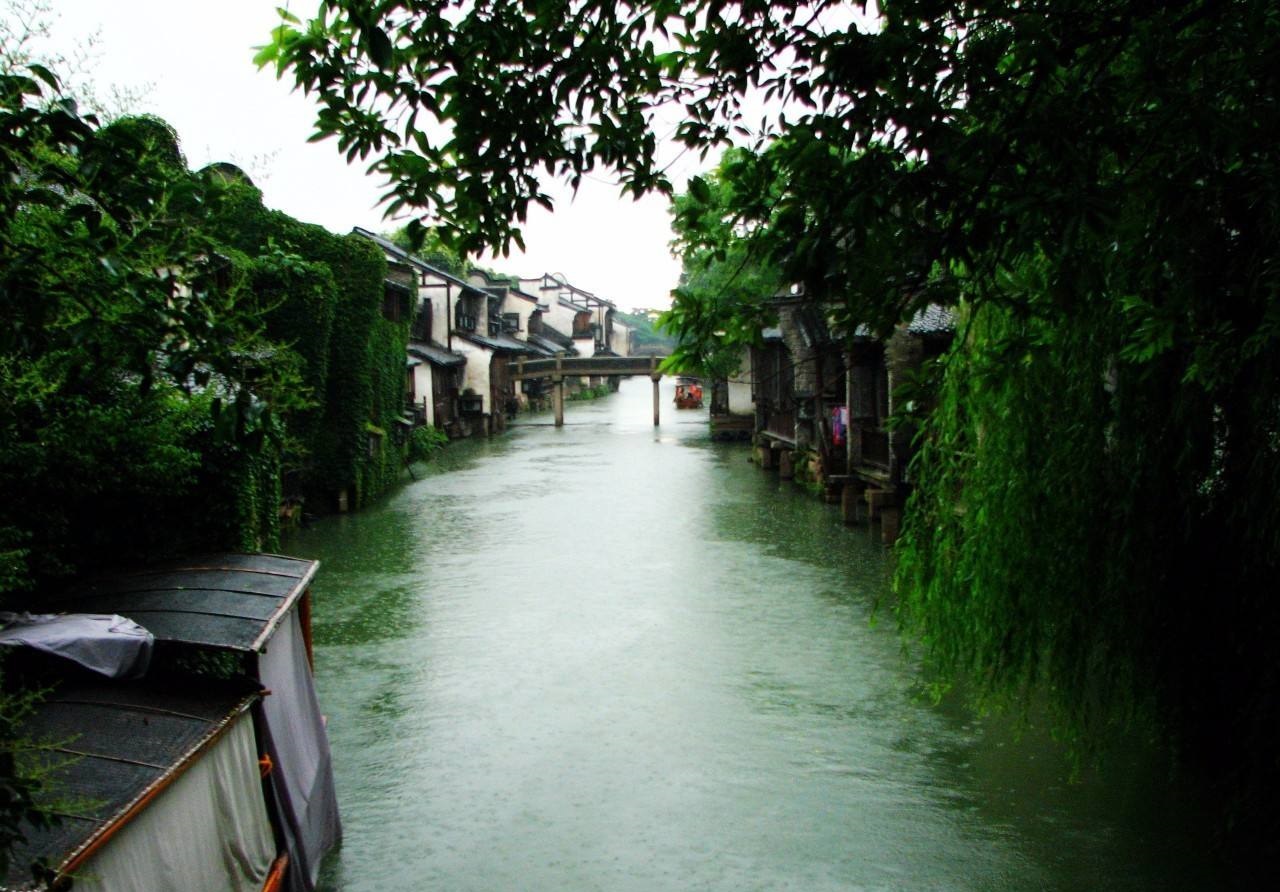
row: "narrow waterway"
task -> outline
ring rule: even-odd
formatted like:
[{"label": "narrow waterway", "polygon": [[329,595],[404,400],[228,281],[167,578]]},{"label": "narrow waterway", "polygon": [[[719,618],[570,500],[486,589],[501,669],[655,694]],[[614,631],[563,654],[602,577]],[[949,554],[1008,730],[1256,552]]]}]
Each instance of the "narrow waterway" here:
[{"label": "narrow waterway", "polygon": [[1016,736],[996,722],[924,700],[889,619],[873,625],[870,608],[884,583],[887,556],[864,529],[842,527],[836,510],[749,464],[746,447],[710,443],[703,412],[676,412],[664,381],[663,425],[653,429],[650,383],[638,378],[598,404],[570,403],[562,430],[537,417],[494,440],[456,443],[418,480],[363,514],[325,519],[286,542],[288,551],[324,562],[314,590],[317,676],[334,752],[346,840],[324,869],[325,890],[502,890],[678,892],[685,890],[1124,890],[1221,888],[1193,809],[1173,790],[1161,759],[1130,754],[1072,784],[1057,750],[1035,732]]}]

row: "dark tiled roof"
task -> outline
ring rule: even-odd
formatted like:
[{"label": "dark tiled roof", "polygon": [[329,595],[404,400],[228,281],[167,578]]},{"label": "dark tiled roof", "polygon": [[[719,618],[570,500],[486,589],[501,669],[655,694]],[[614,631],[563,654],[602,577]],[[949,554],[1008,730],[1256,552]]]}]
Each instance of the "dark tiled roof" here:
[{"label": "dark tiled roof", "polygon": [[127,574],[107,577],[70,589],[44,602],[50,612],[119,614],[147,628],[157,641],[197,645],[232,651],[260,651],[282,618],[311,583],[319,564],[314,561],[274,555],[220,554],[171,562]]},{"label": "dark tiled roof", "polygon": [[571,342],[567,345],[541,334],[530,334],[527,341],[531,346],[553,357],[558,352],[563,352],[567,355],[576,355],[576,351]]},{"label": "dark tiled roof", "polygon": [[488,335],[482,335],[470,332],[456,331],[455,335],[489,349],[507,353],[535,353],[527,343],[515,339],[506,334]]},{"label": "dark tiled roof", "polygon": [[432,265],[399,247],[392,242],[377,234],[359,227],[355,227],[352,232],[371,241],[380,247],[385,253],[421,270],[459,286],[465,291],[481,294],[486,294],[485,290],[453,274]]},{"label": "dark tiled roof", "polygon": [[908,324],[908,330],[914,334],[932,334],[950,332],[955,330],[955,320],[953,311],[949,308],[934,304],[930,304],[918,312]]},{"label": "dark tiled roof", "polygon": [[574,350],[573,338],[556,329],[543,321],[538,331],[531,333],[531,337],[535,335],[545,342],[555,345],[557,349],[568,351]]},{"label": "dark tiled roof", "polygon": [[[949,308],[931,303],[916,313],[906,326],[909,333],[921,336],[950,333],[955,329],[954,312]],[[861,339],[874,339],[874,333],[866,324],[859,324],[855,330],[854,337]]]},{"label": "dark tiled roof", "polygon": [[460,354],[449,350],[440,345],[419,341],[411,341],[407,347],[407,353],[412,356],[441,367],[453,367],[465,365],[466,358]]}]

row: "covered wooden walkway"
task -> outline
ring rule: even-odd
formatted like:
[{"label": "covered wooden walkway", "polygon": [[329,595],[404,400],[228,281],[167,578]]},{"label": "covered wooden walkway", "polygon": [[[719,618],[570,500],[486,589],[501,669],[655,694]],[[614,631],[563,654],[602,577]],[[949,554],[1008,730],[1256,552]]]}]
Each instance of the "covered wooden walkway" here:
[{"label": "covered wooden walkway", "polygon": [[613,377],[647,375],[651,378],[653,387],[653,424],[658,427],[660,420],[659,382],[663,374],[658,368],[666,356],[565,356],[561,354],[553,358],[535,359],[520,357],[510,364],[510,373],[512,381],[539,378],[551,378],[553,385],[553,398],[556,427],[563,426],[565,397],[564,382],[566,377]]}]

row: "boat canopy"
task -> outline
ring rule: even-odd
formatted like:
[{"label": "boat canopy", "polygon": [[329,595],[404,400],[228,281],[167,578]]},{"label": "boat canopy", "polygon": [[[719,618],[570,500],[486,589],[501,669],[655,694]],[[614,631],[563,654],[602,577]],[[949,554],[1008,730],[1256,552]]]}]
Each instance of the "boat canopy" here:
[{"label": "boat canopy", "polygon": [[[42,744],[32,755],[46,763],[47,785],[57,792],[57,802],[50,807],[57,822],[42,826],[23,823],[24,840],[16,844],[2,888],[13,890],[36,887],[28,866],[39,858],[59,874],[93,875],[97,888],[161,888],[168,880],[156,870],[175,869],[188,889],[260,889],[276,852],[258,775],[252,722],[247,711],[261,694],[256,685],[190,677],[181,683],[98,681],[63,684],[35,707],[17,731],[23,739]],[[182,835],[184,843],[139,828],[134,819],[193,822],[187,826],[217,827],[219,832]],[[131,844],[107,846],[122,831],[129,832]]]},{"label": "boat canopy", "polygon": [[[104,613],[126,617],[151,631],[158,647],[166,645],[179,655],[193,649],[214,649],[246,656],[240,668],[254,693],[232,704],[219,698],[213,680],[198,676],[187,681],[193,687],[178,701],[153,683],[109,685],[84,704],[80,694],[68,700],[60,687],[52,701],[38,704],[37,716],[58,726],[34,739],[60,741],[75,738],[106,748],[100,758],[92,748],[85,769],[102,773],[60,787],[98,799],[98,786],[118,784],[95,761],[114,759],[121,792],[105,801],[127,803],[123,810],[113,805],[102,817],[115,827],[146,819],[156,832],[126,834],[94,858],[119,860],[125,876],[135,877],[148,861],[160,863],[184,847],[185,834],[165,830],[156,807],[174,800],[172,790],[154,804],[151,790],[167,776],[206,762],[205,733],[234,723],[243,726],[240,755],[205,771],[214,777],[249,770],[256,806],[269,810],[285,851],[283,881],[286,892],[312,892],[317,884],[321,858],[342,837],[325,724],[314,689],[311,666],[309,589],[319,562],[268,554],[219,554],[156,565],[79,584],[41,603],[44,609],[73,614]],[[38,850],[62,877],[80,866],[82,843],[54,835]],[[209,891],[264,889],[256,849],[247,885],[216,881]],[[236,846],[236,821],[227,826],[199,816],[176,823],[223,834]],[[254,711],[254,721],[237,720],[264,688],[272,693]],[[102,889],[165,888],[165,880],[139,881]],[[270,795],[263,806],[263,786],[258,774],[258,754],[264,755]],[[116,753],[99,737],[120,728],[123,749]],[[167,752],[149,755],[145,746],[170,746],[184,754],[176,763]],[[191,877],[204,869],[184,862]],[[144,749],[130,753],[131,737]],[[207,886],[184,885],[185,889],[202,892]],[[94,840],[100,836],[92,825],[87,832]],[[207,789],[195,798],[210,799]]]},{"label": "boat canopy", "polygon": [[78,585],[42,603],[50,612],[112,614],[128,617],[150,631],[158,642],[184,644],[244,652],[260,652],[284,616],[307,589],[316,573],[318,562],[270,554],[222,554],[167,563]]}]

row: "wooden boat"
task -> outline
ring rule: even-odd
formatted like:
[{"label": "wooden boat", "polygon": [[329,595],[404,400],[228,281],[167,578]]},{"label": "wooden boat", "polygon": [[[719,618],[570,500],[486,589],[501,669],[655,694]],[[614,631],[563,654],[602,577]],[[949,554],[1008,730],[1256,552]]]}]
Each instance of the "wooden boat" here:
[{"label": "wooden boat", "polygon": [[703,389],[700,383],[696,381],[682,379],[677,383],[674,401],[678,409],[695,409],[702,407]]},{"label": "wooden boat", "polygon": [[[161,565],[78,585],[41,603],[64,615],[106,613],[140,624],[153,636],[156,656],[141,679],[106,678],[75,666],[65,669],[50,659],[30,664],[51,691],[23,720],[19,739],[47,742],[41,756],[50,763],[57,800],[44,806],[62,819],[55,825],[24,824],[0,887],[6,890],[81,888],[107,891],[181,889],[185,892],[294,892],[316,888],[321,857],[340,840],[341,832],[327,734],[314,689],[311,660],[310,588],[318,563],[283,556],[219,554]],[[36,882],[29,864],[46,864],[50,883]]]}]

